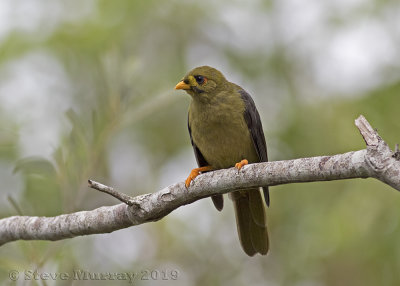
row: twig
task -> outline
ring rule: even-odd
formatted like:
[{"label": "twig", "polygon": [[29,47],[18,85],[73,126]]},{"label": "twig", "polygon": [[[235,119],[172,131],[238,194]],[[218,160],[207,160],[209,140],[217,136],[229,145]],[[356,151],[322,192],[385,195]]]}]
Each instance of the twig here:
[{"label": "twig", "polygon": [[378,144],[380,138],[376,130],[372,128],[372,127],[362,114],[355,120],[355,124],[359,130],[364,140],[368,146],[372,146]]},{"label": "twig", "polygon": [[122,202],[130,206],[132,206],[133,202],[133,197],[117,191],[113,188],[102,184],[95,181],[89,179],[88,182],[89,187],[96,190],[106,193],[116,198]]}]

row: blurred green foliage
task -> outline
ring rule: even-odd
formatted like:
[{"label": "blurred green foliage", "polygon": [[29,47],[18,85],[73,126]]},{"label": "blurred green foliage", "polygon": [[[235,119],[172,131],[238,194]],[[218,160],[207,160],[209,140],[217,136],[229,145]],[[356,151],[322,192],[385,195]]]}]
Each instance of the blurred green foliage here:
[{"label": "blurred green foliage", "polygon": [[[99,0],[92,2],[88,13],[77,18],[80,1],[59,1],[60,16],[56,23],[46,23],[46,17],[28,32],[14,27],[0,40],[0,141],[1,217],[19,214],[9,201],[14,201],[24,215],[51,216],[118,203],[112,198],[88,189],[86,183],[89,177],[133,195],[151,192],[185,177],[195,163],[186,128],[187,108],[190,98],[172,89],[187,71],[197,65],[210,64],[252,93],[262,117],[271,160],[342,153],[365,148],[364,143],[353,122],[362,113],[392,148],[399,140],[398,102],[400,90],[399,65],[392,61],[381,71],[382,77],[372,88],[362,81],[348,93],[320,83],[313,71],[313,43],[318,40],[312,30],[300,36],[290,36],[295,27],[280,19],[292,1],[211,2]],[[159,222],[112,233],[56,242],[22,241],[6,244],[0,248],[0,282],[9,284],[9,271],[70,272],[79,269],[95,272],[139,272],[145,270],[179,270],[178,280],[152,281],[156,285],[400,285],[400,230],[399,193],[387,186],[371,179],[276,186],[271,189],[271,206],[268,211],[271,251],[267,257],[248,258],[239,247],[232,208],[228,201],[222,213],[216,213],[208,199],[181,208]],[[367,0],[350,9],[344,3],[341,10],[328,1],[323,5],[311,0],[302,12],[323,10],[320,25],[312,28],[328,37],[366,20],[388,25],[385,13],[400,8],[398,2]],[[49,61],[55,62],[66,73],[55,79],[56,71],[50,64],[41,81],[23,97],[19,92],[25,82],[23,78],[10,89],[2,90],[13,66],[38,54],[43,55],[32,77]],[[46,119],[37,132],[26,134],[38,121],[35,115],[35,105],[23,104],[25,100],[40,101],[43,106],[57,98],[54,114],[47,109],[36,110]],[[35,90],[54,80],[68,86],[67,93],[55,87],[47,89],[43,97],[35,96]],[[55,139],[47,146],[34,144],[49,131]],[[80,285],[109,285],[109,281],[76,281]],[[9,110],[10,101],[16,99],[25,108]],[[386,30],[390,39],[399,39],[395,28]],[[38,2],[38,8],[49,15],[55,12]],[[42,281],[24,281],[19,284],[48,285]],[[49,125],[59,121],[59,129],[51,131]],[[136,280],[136,285],[147,285],[149,281]],[[324,73],[334,73],[329,66],[324,66]],[[56,284],[69,285],[72,281],[60,281]],[[327,51],[321,47],[322,59]]]}]

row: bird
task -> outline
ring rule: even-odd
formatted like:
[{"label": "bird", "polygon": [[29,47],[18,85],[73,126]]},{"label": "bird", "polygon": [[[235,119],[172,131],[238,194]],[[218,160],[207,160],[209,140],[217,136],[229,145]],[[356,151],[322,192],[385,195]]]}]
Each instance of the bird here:
[{"label": "bird", "polygon": [[[191,100],[188,112],[188,131],[198,166],[191,171],[185,182],[186,187],[189,188],[192,181],[200,174],[209,171],[234,167],[239,170],[244,166],[248,164],[268,161],[266,142],[260,117],[252,97],[240,86],[227,80],[221,72],[211,66],[200,66],[191,70],[176,84],[175,89],[183,90],[191,96]],[[269,249],[269,243],[267,227],[266,208],[270,202],[268,186],[257,188],[242,189],[230,192],[229,196],[233,202],[235,213],[237,229],[240,243],[245,253],[250,256],[257,254],[266,255]],[[218,211],[222,211],[224,203],[223,195],[219,194],[211,197],[214,205]]]}]

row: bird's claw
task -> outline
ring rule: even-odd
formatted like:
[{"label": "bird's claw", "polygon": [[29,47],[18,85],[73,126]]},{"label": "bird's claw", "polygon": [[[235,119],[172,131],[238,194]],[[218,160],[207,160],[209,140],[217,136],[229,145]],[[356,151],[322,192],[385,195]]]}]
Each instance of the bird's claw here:
[{"label": "bird's claw", "polygon": [[185,185],[187,189],[190,185],[191,181],[195,179],[199,174],[200,172],[196,169],[192,169],[190,173],[186,180],[185,181]]},{"label": "bird's claw", "polygon": [[248,160],[246,159],[244,159],[239,162],[235,164],[235,167],[238,171],[238,173],[240,169],[244,166],[248,164]]},{"label": "bird's claw", "polygon": [[189,175],[185,181],[185,185],[187,189],[190,185],[191,181],[195,179],[200,173],[200,172],[204,172],[207,171],[212,170],[212,167],[210,166],[203,166],[205,167],[201,167],[193,169],[192,169]]}]

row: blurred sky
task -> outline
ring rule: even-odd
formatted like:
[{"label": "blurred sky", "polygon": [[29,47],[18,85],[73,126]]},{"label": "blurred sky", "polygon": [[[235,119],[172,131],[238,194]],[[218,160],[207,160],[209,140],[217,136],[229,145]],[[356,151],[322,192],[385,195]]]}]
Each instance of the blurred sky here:
[{"label": "blurred sky", "polygon": [[[378,13],[378,19],[368,15],[368,9],[374,9],[373,5],[368,5],[369,1],[357,0],[346,1],[290,0],[284,0],[274,3],[274,16],[269,18],[261,8],[263,1],[248,1],[246,6],[239,1],[233,1],[227,6],[224,1],[215,4],[215,17],[219,18],[223,24],[221,30],[213,29],[208,35],[211,40],[223,45],[228,45],[243,53],[250,53],[268,49],[274,45],[291,46],[290,52],[304,70],[305,80],[300,83],[303,96],[308,97],[336,95],[351,96],[359,96],[385,82],[397,79],[398,74],[389,73],[399,66],[400,51],[395,47],[399,39],[393,37],[393,31],[400,33],[399,5],[389,5]],[[40,155],[48,157],[57,145],[60,131],[65,125],[63,112],[72,105],[67,95],[73,92],[74,86],[63,69],[63,65],[47,51],[33,51],[33,52],[8,62],[0,67],[0,101],[4,111],[9,113],[20,123],[24,123],[21,132],[21,151],[23,156]],[[0,42],[12,31],[22,32],[26,37],[47,37],[59,25],[66,22],[76,22],[96,14],[96,6],[93,1],[2,0],[0,4]],[[233,82],[242,82],[240,75],[232,69],[226,61],[225,57],[206,45],[196,45],[189,48],[187,58],[189,67],[204,64],[203,58],[221,68]],[[264,78],[260,78],[251,88],[256,90],[265,83]],[[361,14],[352,21],[347,20],[346,15],[356,13]],[[334,29],[325,22],[334,20],[339,23]],[[41,128],[46,122],[46,129]],[[240,43],[235,40],[241,38]]]}]

